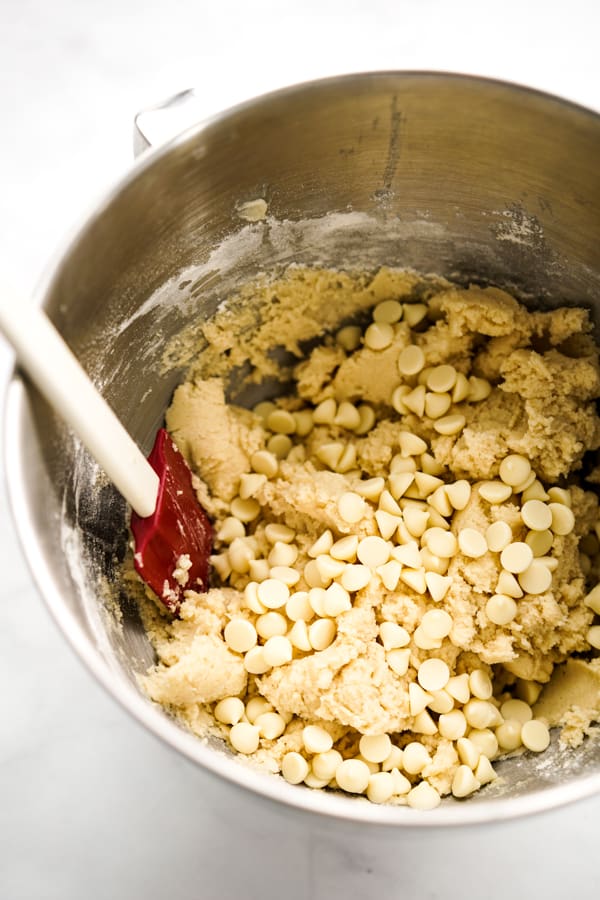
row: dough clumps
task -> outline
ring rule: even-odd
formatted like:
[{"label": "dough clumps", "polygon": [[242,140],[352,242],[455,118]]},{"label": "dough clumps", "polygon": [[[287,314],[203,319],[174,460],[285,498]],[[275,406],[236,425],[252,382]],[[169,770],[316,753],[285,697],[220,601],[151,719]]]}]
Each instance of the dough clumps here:
[{"label": "dough clumps", "polygon": [[[431,808],[444,794],[467,795],[496,777],[490,761],[520,749],[543,751],[549,726],[562,724],[564,741],[576,746],[600,716],[600,679],[592,635],[597,611],[584,600],[600,577],[598,497],[584,481],[600,443],[600,368],[585,309],[529,310],[499,288],[459,287],[442,280],[384,268],[374,275],[291,268],[281,280],[247,287],[203,327],[202,345],[167,414],[167,427],[195,474],[199,498],[215,522],[212,588],[203,596],[189,590],[177,621],[146,611],[146,623],[159,660],[143,681],[149,696],[172,710],[199,734],[211,729],[227,738],[235,750],[296,783],[335,788],[337,767],[344,784],[375,801]],[[245,384],[277,381],[281,388],[249,411],[236,402],[233,389],[243,371]],[[190,355],[190,335],[178,345]]]}]

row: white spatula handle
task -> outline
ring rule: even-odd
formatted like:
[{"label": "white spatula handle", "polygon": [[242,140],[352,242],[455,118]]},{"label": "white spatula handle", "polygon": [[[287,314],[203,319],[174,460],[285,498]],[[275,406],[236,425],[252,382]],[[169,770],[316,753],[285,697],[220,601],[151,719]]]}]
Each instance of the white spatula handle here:
[{"label": "white spatula handle", "polygon": [[155,510],[159,481],[157,475],[104,399],[93,384],[71,351],[45,314],[41,310],[26,302],[12,302],[5,298],[0,298],[0,328],[15,350],[20,364],[45,397],[81,440],[115,486],[137,513],[144,518],[151,515]]}]

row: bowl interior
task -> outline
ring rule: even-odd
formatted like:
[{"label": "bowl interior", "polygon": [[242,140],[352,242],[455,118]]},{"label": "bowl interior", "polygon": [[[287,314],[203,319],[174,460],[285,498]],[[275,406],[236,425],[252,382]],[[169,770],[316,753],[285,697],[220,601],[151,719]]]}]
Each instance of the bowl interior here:
[{"label": "bowl interior", "polygon": [[[82,227],[54,269],[41,294],[46,309],[132,435],[147,453],[184,367],[165,364],[165,356],[178,335],[192,323],[206,320],[240,285],[264,273],[278,273],[291,263],[341,268],[410,267],[464,281],[490,282],[515,292],[526,303],[587,305],[600,322],[600,215],[600,117],[565,102],[510,85],[464,77],[415,73],[383,73],[343,77],[288,89],[244,105],[190,131],[165,148],[146,155]],[[35,392],[15,379],[10,388],[5,438],[9,488],[20,534],[35,576],[60,625],[94,671],[123,703],[162,737],[205,766],[256,791],[299,806],[348,818],[390,824],[416,824],[410,812],[292,787],[234,762],[223,747],[204,746],[140,695],[135,676],[154,661],[134,604],[119,583],[119,568],[127,547],[126,506],[88,455]],[[537,761],[522,757],[499,764],[505,783],[486,788],[466,804],[450,800],[426,817],[429,824],[488,820],[550,806],[600,788],[600,738],[596,734],[574,753],[562,751],[557,742]],[[259,197],[268,203],[266,218],[251,224],[240,216],[240,206]]]}]

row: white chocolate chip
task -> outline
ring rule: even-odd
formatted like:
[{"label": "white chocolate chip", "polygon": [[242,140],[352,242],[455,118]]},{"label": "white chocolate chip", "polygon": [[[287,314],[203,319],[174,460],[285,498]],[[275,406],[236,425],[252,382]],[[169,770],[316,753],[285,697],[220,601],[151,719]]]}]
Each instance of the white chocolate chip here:
[{"label": "white chocolate chip", "polygon": [[404,321],[412,328],[419,324],[427,315],[428,309],[426,305],[422,303],[406,303],[403,305],[404,315]]},{"label": "white chocolate chip", "polygon": [[267,476],[264,474],[252,473],[242,474],[240,479],[239,496],[244,500],[255,496],[267,481]]},{"label": "white chocolate chip", "polygon": [[420,418],[422,418],[424,414],[425,405],[426,389],[424,385],[418,385],[409,393],[404,395],[402,399],[404,406],[408,408],[408,410]]},{"label": "white chocolate chip", "polygon": [[506,521],[496,521],[486,529],[485,536],[489,550],[495,552],[501,552],[512,540],[512,530]]},{"label": "white chocolate chip", "polygon": [[413,540],[408,543],[393,548],[393,557],[404,566],[407,566],[416,569],[420,568],[421,564],[421,558],[417,541]]},{"label": "white chocolate chip", "polygon": [[323,606],[324,612],[326,616],[334,618],[339,615],[351,609],[352,605],[348,591],[340,584],[333,582],[325,591],[325,596]]},{"label": "white chocolate chip", "polygon": [[447,685],[450,675],[450,671],[447,664],[443,660],[436,658],[430,658],[421,663],[418,669],[417,674],[418,681],[421,687],[426,691],[439,691]]},{"label": "white chocolate chip", "polygon": [[439,393],[427,392],[425,398],[424,413],[426,417],[433,419],[439,419],[447,414],[452,404],[452,399],[450,393]]},{"label": "white chocolate chip", "polygon": [[444,486],[438,487],[427,499],[428,505],[443,517],[450,517],[453,513],[454,508],[450,500],[448,489],[454,487],[454,485]]},{"label": "white chocolate chip", "polygon": [[[397,500],[404,494],[413,483],[415,479],[415,472],[396,472],[394,473],[390,473],[387,480],[389,491],[394,499]],[[379,491],[378,498],[381,494],[381,491]],[[381,490],[383,490],[384,486],[383,484]]]},{"label": "white chocolate chip", "polygon": [[385,803],[395,794],[395,780],[393,775],[389,772],[379,772],[370,775],[366,793],[369,800],[375,803]]},{"label": "white chocolate chip", "polygon": [[259,730],[260,736],[268,740],[275,740],[283,734],[286,728],[286,723],[284,718],[276,712],[267,712],[260,715],[255,719],[254,724]]},{"label": "white chocolate chip", "polygon": [[231,729],[229,733],[229,739],[234,749],[243,754],[252,754],[258,749],[260,737],[260,733],[258,727],[245,722],[237,722]]},{"label": "white chocolate chip", "polygon": [[532,531],[528,533],[524,541],[531,547],[534,557],[538,557],[545,556],[552,548],[554,540],[554,534],[549,530],[543,531]]},{"label": "white chocolate chip", "polygon": [[442,640],[438,638],[433,638],[419,625],[415,630],[413,634],[413,639],[417,648],[424,650],[430,650],[439,649],[442,645]]},{"label": "white chocolate chip", "polygon": [[443,435],[455,435],[463,429],[466,423],[466,418],[461,414],[455,413],[436,420],[433,423],[434,430]]},{"label": "white chocolate chip", "polygon": [[412,376],[418,374],[423,368],[425,364],[425,357],[421,348],[416,345],[409,345],[400,352],[397,363],[400,374],[406,376]]},{"label": "white chocolate chip", "polygon": [[374,351],[380,351],[391,345],[393,341],[395,332],[393,326],[387,322],[380,322],[376,321],[367,327],[364,337],[364,342],[365,346]]},{"label": "white chocolate chip", "polygon": [[420,626],[430,638],[437,639],[442,639],[449,635],[453,626],[453,619],[445,610],[439,609],[432,609],[424,613],[421,621]]},{"label": "white chocolate chip", "polygon": [[216,720],[224,724],[234,725],[241,720],[245,709],[243,701],[237,697],[227,697],[217,703],[214,709],[214,715]]},{"label": "white chocolate chip", "polygon": [[270,665],[265,660],[263,647],[259,646],[255,646],[247,652],[244,657],[244,666],[247,672],[251,674],[258,675],[264,674],[270,669]]},{"label": "white chocolate chip", "polygon": [[287,435],[294,434],[296,429],[296,422],[291,412],[283,409],[274,409],[268,416],[266,422],[266,427],[275,433]]},{"label": "white chocolate chip", "polygon": [[488,551],[488,547],[486,539],[481,533],[472,528],[467,527],[460,530],[458,537],[458,543],[460,551],[466,556],[470,558],[480,558]]},{"label": "white chocolate chip", "polygon": [[371,570],[366,566],[359,564],[347,564],[344,569],[340,578],[341,584],[347,591],[354,592],[360,590],[368,585],[372,576]]},{"label": "white chocolate chip", "polygon": [[552,512],[549,506],[539,500],[533,499],[524,503],[521,509],[521,514],[524,524],[529,528],[537,532],[543,532],[550,528],[552,521]]},{"label": "white chocolate chip", "polygon": [[586,595],[584,599],[585,605],[592,609],[597,615],[600,615],[600,584],[598,584]]},{"label": "white chocolate chip", "polygon": [[438,722],[438,728],[441,736],[448,740],[455,741],[464,736],[467,730],[467,722],[463,712],[460,710],[453,710],[445,714],[440,715]]},{"label": "white chocolate chip", "polygon": [[575,518],[571,509],[562,503],[552,502],[548,505],[552,517],[551,530],[558,535],[565,536],[569,534],[573,531],[575,524]]},{"label": "white chocolate chip", "polygon": [[285,665],[292,660],[293,652],[293,648],[291,642],[286,636],[280,635],[276,635],[268,638],[263,647],[263,654],[265,661],[269,666],[274,667]]},{"label": "white chocolate chip", "polygon": [[331,425],[334,421],[337,411],[337,404],[334,398],[327,398],[316,406],[313,412],[313,420],[315,424]]},{"label": "white chocolate chip", "polygon": [[480,751],[472,741],[468,738],[463,737],[458,739],[456,742],[456,748],[460,761],[469,766],[472,770],[476,768],[478,762],[481,754]]},{"label": "white chocolate chip", "polygon": [[509,572],[515,574],[519,574],[523,572],[530,566],[533,561],[533,554],[531,548],[524,542],[512,542],[505,547],[500,556],[500,560],[503,567]]},{"label": "white chocolate chip", "polygon": [[231,503],[231,514],[244,523],[253,521],[260,514],[260,505],[254,498],[243,499],[240,497],[236,497]]},{"label": "white chocolate chip", "polygon": [[385,564],[390,559],[390,545],[380,537],[374,536],[369,536],[360,540],[357,549],[357,556],[360,562],[372,569]]},{"label": "white chocolate chip", "polygon": [[375,477],[358,483],[355,487],[355,491],[364,498],[373,502],[377,502],[385,486],[385,481],[383,477]]},{"label": "white chocolate chip", "polygon": [[281,767],[282,774],[286,781],[292,784],[298,784],[302,783],[309,772],[309,764],[300,753],[292,751],[285,754],[282,760]]},{"label": "white chocolate chip", "polygon": [[287,618],[279,613],[271,611],[272,612],[265,613],[256,620],[256,632],[265,640],[287,632],[288,626]]},{"label": "white chocolate chip", "polygon": [[316,777],[326,782],[331,781],[335,776],[336,771],[338,767],[343,760],[341,753],[334,749],[330,749],[320,753],[316,753],[311,760],[311,767],[312,771]]},{"label": "white chocolate chip", "polygon": [[452,399],[454,403],[459,403],[467,399],[470,390],[469,381],[463,373],[459,372],[458,371],[455,384],[452,393]]},{"label": "white chocolate chip", "polygon": [[300,573],[294,568],[287,566],[272,566],[269,571],[269,577],[281,581],[290,588],[296,585],[300,579]]},{"label": "white chocolate chip", "polygon": [[291,543],[294,539],[296,532],[287,526],[279,523],[268,523],[265,528],[265,536],[270,543],[274,544],[278,542],[287,543]]},{"label": "white chocolate chip", "polygon": [[500,465],[499,472],[499,476],[502,482],[512,487],[519,485],[527,479],[531,471],[531,464],[527,458],[519,454],[510,454],[503,459]]},{"label": "white chocolate chip", "polygon": [[473,698],[464,705],[463,711],[468,723],[472,728],[479,729],[483,729],[500,724],[502,720],[498,711],[494,705],[489,701]]},{"label": "white chocolate chip", "polygon": [[344,444],[340,442],[328,442],[321,445],[316,449],[315,454],[319,461],[333,471],[336,469],[344,451]]},{"label": "white chocolate chip", "polygon": [[243,523],[235,517],[230,516],[225,518],[217,534],[217,539],[226,543],[230,543],[236,538],[243,538],[245,535],[245,529]]},{"label": "white chocolate chip", "polygon": [[247,620],[242,618],[237,618],[228,622],[224,630],[224,638],[229,648],[239,653],[244,653],[256,645],[257,641],[257,632],[253,624]]},{"label": "white chocolate chip", "polygon": [[298,555],[298,549],[296,545],[279,541],[276,541],[272,547],[268,557],[268,562],[271,568],[280,566],[289,567],[293,566],[297,559]]},{"label": "white chocolate chip", "polygon": [[324,581],[329,581],[339,577],[344,571],[346,564],[341,560],[336,560],[332,557],[324,553],[316,558],[316,565],[321,576]]},{"label": "white chocolate chip", "polygon": [[475,775],[481,786],[494,780],[498,777],[491,764],[489,758],[482,754],[475,769]]},{"label": "white chocolate chip", "polygon": [[586,636],[589,644],[595,649],[600,650],[600,625],[596,625],[590,627],[587,632]]},{"label": "white chocolate chip", "polygon": [[427,451],[427,444],[423,439],[408,431],[401,431],[398,436],[398,441],[400,449],[401,455],[406,457],[419,455]]},{"label": "white chocolate chip", "polygon": [[457,373],[454,367],[448,364],[444,364],[432,368],[428,375],[426,384],[429,389],[438,393],[446,392],[452,390],[456,382]]},{"label": "white chocolate chip", "polygon": [[488,674],[483,669],[474,669],[469,676],[469,687],[472,695],[478,699],[487,700],[491,698],[493,691],[492,682]]},{"label": "white chocolate chip", "polygon": [[468,796],[480,788],[480,784],[469,766],[462,764],[457,769],[454,775],[451,788],[453,796],[459,798],[463,798]]},{"label": "white chocolate chip", "polygon": [[431,552],[438,556],[448,558],[452,557],[457,554],[458,546],[456,537],[450,532],[445,531],[438,527],[427,529],[423,536],[423,540],[425,544]]},{"label": "white chocolate chip", "polygon": [[427,591],[427,583],[424,571],[422,570],[407,569],[402,570],[400,574],[400,580],[415,591],[416,593],[423,594]]},{"label": "white chocolate chip", "polygon": [[320,726],[316,725],[306,725],[302,731],[302,741],[307,752],[311,754],[320,754],[329,751],[333,745],[333,739],[327,730]]},{"label": "white chocolate chip", "polygon": [[394,559],[392,559],[383,565],[376,568],[376,573],[379,577],[387,590],[392,591],[396,591],[402,568],[401,563]]},{"label": "white chocolate chip", "polygon": [[269,578],[259,584],[257,591],[257,595],[260,602],[269,609],[278,609],[286,605],[290,595],[289,587],[279,579]]},{"label": "white chocolate chip", "polygon": [[544,722],[535,719],[531,719],[522,725],[521,734],[521,741],[526,748],[534,752],[542,752],[549,746],[550,740],[550,734],[548,728]]},{"label": "white chocolate chip", "polygon": [[459,511],[465,509],[469,502],[471,495],[471,486],[468,481],[462,479],[446,486],[445,491],[448,498],[453,508]]},{"label": "white chocolate chip", "polygon": [[384,511],[392,515],[399,517],[402,515],[402,510],[396,501],[388,490],[383,490],[379,499],[379,509]]},{"label": "white chocolate chip", "polygon": [[410,790],[407,796],[407,804],[412,808],[425,811],[430,810],[438,806],[441,802],[441,798],[437,790],[428,782],[424,780]]},{"label": "white chocolate chip", "polygon": [[404,522],[410,534],[416,537],[422,536],[428,526],[430,519],[430,512],[425,509],[412,506],[404,508],[403,515]]},{"label": "white chocolate chip", "polygon": [[427,588],[432,598],[436,602],[441,602],[447,594],[451,584],[451,578],[437,573],[429,571],[425,573],[425,580]]},{"label": "white chocolate chip", "polygon": [[504,626],[510,623],[515,617],[517,613],[517,606],[514,599],[504,594],[494,594],[487,602],[485,608],[486,615],[491,622],[499,626]]},{"label": "white chocolate chip", "polygon": [[532,711],[530,705],[519,699],[510,699],[501,704],[500,711],[502,716],[506,719],[513,719],[518,721],[523,724],[532,718]]},{"label": "white chocolate chip", "polygon": [[381,763],[389,756],[392,748],[391,741],[388,734],[379,734],[377,735],[362,735],[359,742],[359,748],[361,756],[368,762]]},{"label": "white chocolate chip", "polygon": [[474,746],[479,750],[480,754],[488,758],[494,758],[498,755],[499,746],[497,738],[495,734],[490,728],[480,729],[471,728],[466,735]]},{"label": "white chocolate chip", "polygon": [[426,709],[414,717],[412,728],[413,732],[417,734],[421,734],[431,736],[437,734],[437,726],[430,714]]},{"label": "white chocolate chip", "polygon": [[410,643],[410,636],[408,632],[404,627],[389,621],[383,621],[379,627],[379,631],[384,648],[388,650],[405,647]]},{"label": "white chocolate chip", "polygon": [[354,430],[360,427],[361,421],[360,414],[356,406],[348,401],[342,401],[339,405],[334,420],[334,424],[342,427],[348,430]]},{"label": "white chocolate chip", "polygon": [[289,639],[293,647],[303,652],[311,652],[313,648],[310,642],[308,634],[308,627],[305,621],[300,619],[295,622],[288,634]]},{"label": "white chocolate chip", "polygon": [[346,491],[339,498],[337,504],[338,511],[342,519],[349,524],[356,524],[364,517],[366,510],[366,505],[364,499],[358,494],[352,491]]},{"label": "white chocolate chip", "polygon": [[358,759],[348,759],[342,761],[336,770],[335,779],[339,787],[349,793],[364,793],[367,789],[371,775],[371,773],[366,763]]},{"label": "white chocolate chip", "polygon": [[487,481],[479,484],[478,489],[479,493],[485,500],[491,504],[500,504],[508,500],[512,493],[512,488],[508,485],[500,481]]},{"label": "white chocolate chip", "polygon": [[336,627],[335,623],[332,619],[322,618],[318,618],[308,627],[308,632],[310,643],[314,650],[321,651],[330,646],[334,639],[336,634]]},{"label": "white chocolate chip", "polygon": [[253,413],[264,421],[265,423],[268,416],[272,411],[276,409],[276,406],[274,402],[267,400],[260,402],[253,407]]},{"label": "white chocolate chip", "polygon": [[512,598],[519,599],[523,596],[523,591],[513,574],[505,570],[500,573],[496,590],[498,594],[506,595]]},{"label": "white chocolate chip", "polygon": [[359,404],[358,409],[360,417],[360,426],[354,430],[356,435],[364,435],[374,426],[376,419],[375,413],[372,407],[367,404]]},{"label": "white chocolate chip", "polygon": [[527,594],[538,595],[546,592],[550,587],[552,583],[552,573],[544,563],[540,560],[534,560],[526,570],[519,574],[518,579],[520,585]]},{"label": "white chocolate chip", "polygon": [[387,652],[386,657],[386,661],[390,669],[399,676],[404,676],[407,672],[409,667],[411,652],[409,648],[404,648],[400,649],[392,649]]},{"label": "white chocolate chip", "polygon": [[468,398],[469,402],[480,402],[488,397],[492,389],[491,384],[485,379],[474,376],[470,376],[468,380],[469,389],[468,394]]},{"label": "white chocolate chip", "polygon": [[470,696],[469,677],[467,673],[463,673],[459,675],[451,677],[446,685],[445,690],[458,702],[463,704],[469,701]]},{"label": "white chocolate chip", "polygon": [[379,302],[373,309],[372,317],[375,322],[386,322],[392,324],[399,322],[403,314],[403,306],[398,300],[392,299]]},{"label": "white chocolate chip", "polygon": [[424,710],[432,699],[432,695],[426,691],[416,682],[410,682],[408,686],[409,692],[409,704],[410,714],[414,717]]}]

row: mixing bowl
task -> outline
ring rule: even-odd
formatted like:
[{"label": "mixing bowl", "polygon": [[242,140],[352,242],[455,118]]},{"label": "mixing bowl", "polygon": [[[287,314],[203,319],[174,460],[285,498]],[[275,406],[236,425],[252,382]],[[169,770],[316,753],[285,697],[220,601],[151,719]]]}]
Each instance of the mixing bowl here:
[{"label": "mixing bowl", "polygon": [[[194,126],[160,148],[147,151],[79,229],[57,259],[37,297],[136,440],[147,452],[183,369],[161,367],[161,358],[174,337],[191,323],[208,318],[235,287],[263,272],[280,272],[289,262],[370,269],[384,263],[469,281],[492,282],[517,293],[527,304],[584,304],[600,316],[600,116],[563,100],[510,84],[448,74],[391,72],[352,75],[300,85],[253,100]],[[240,763],[217,739],[204,742],[189,733],[140,692],[136,679],[154,660],[136,609],[119,584],[119,567],[127,548],[127,511],[122,500],[78,443],[31,387],[16,372],[8,389],[4,439],[9,492],[16,525],[34,577],[58,624],[86,664],[117,699],[155,734],[214,774],[255,793],[257,803],[266,798],[329,817],[392,826],[428,826],[498,820],[554,806],[600,789],[600,732],[574,752],[562,749],[555,737],[549,751],[534,759],[523,756],[497,764],[503,781],[487,787],[465,802],[448,799],[432,812],[373,805],[364,800],[291,785]],[[249,213],[266,215],[248,222]]]}]

